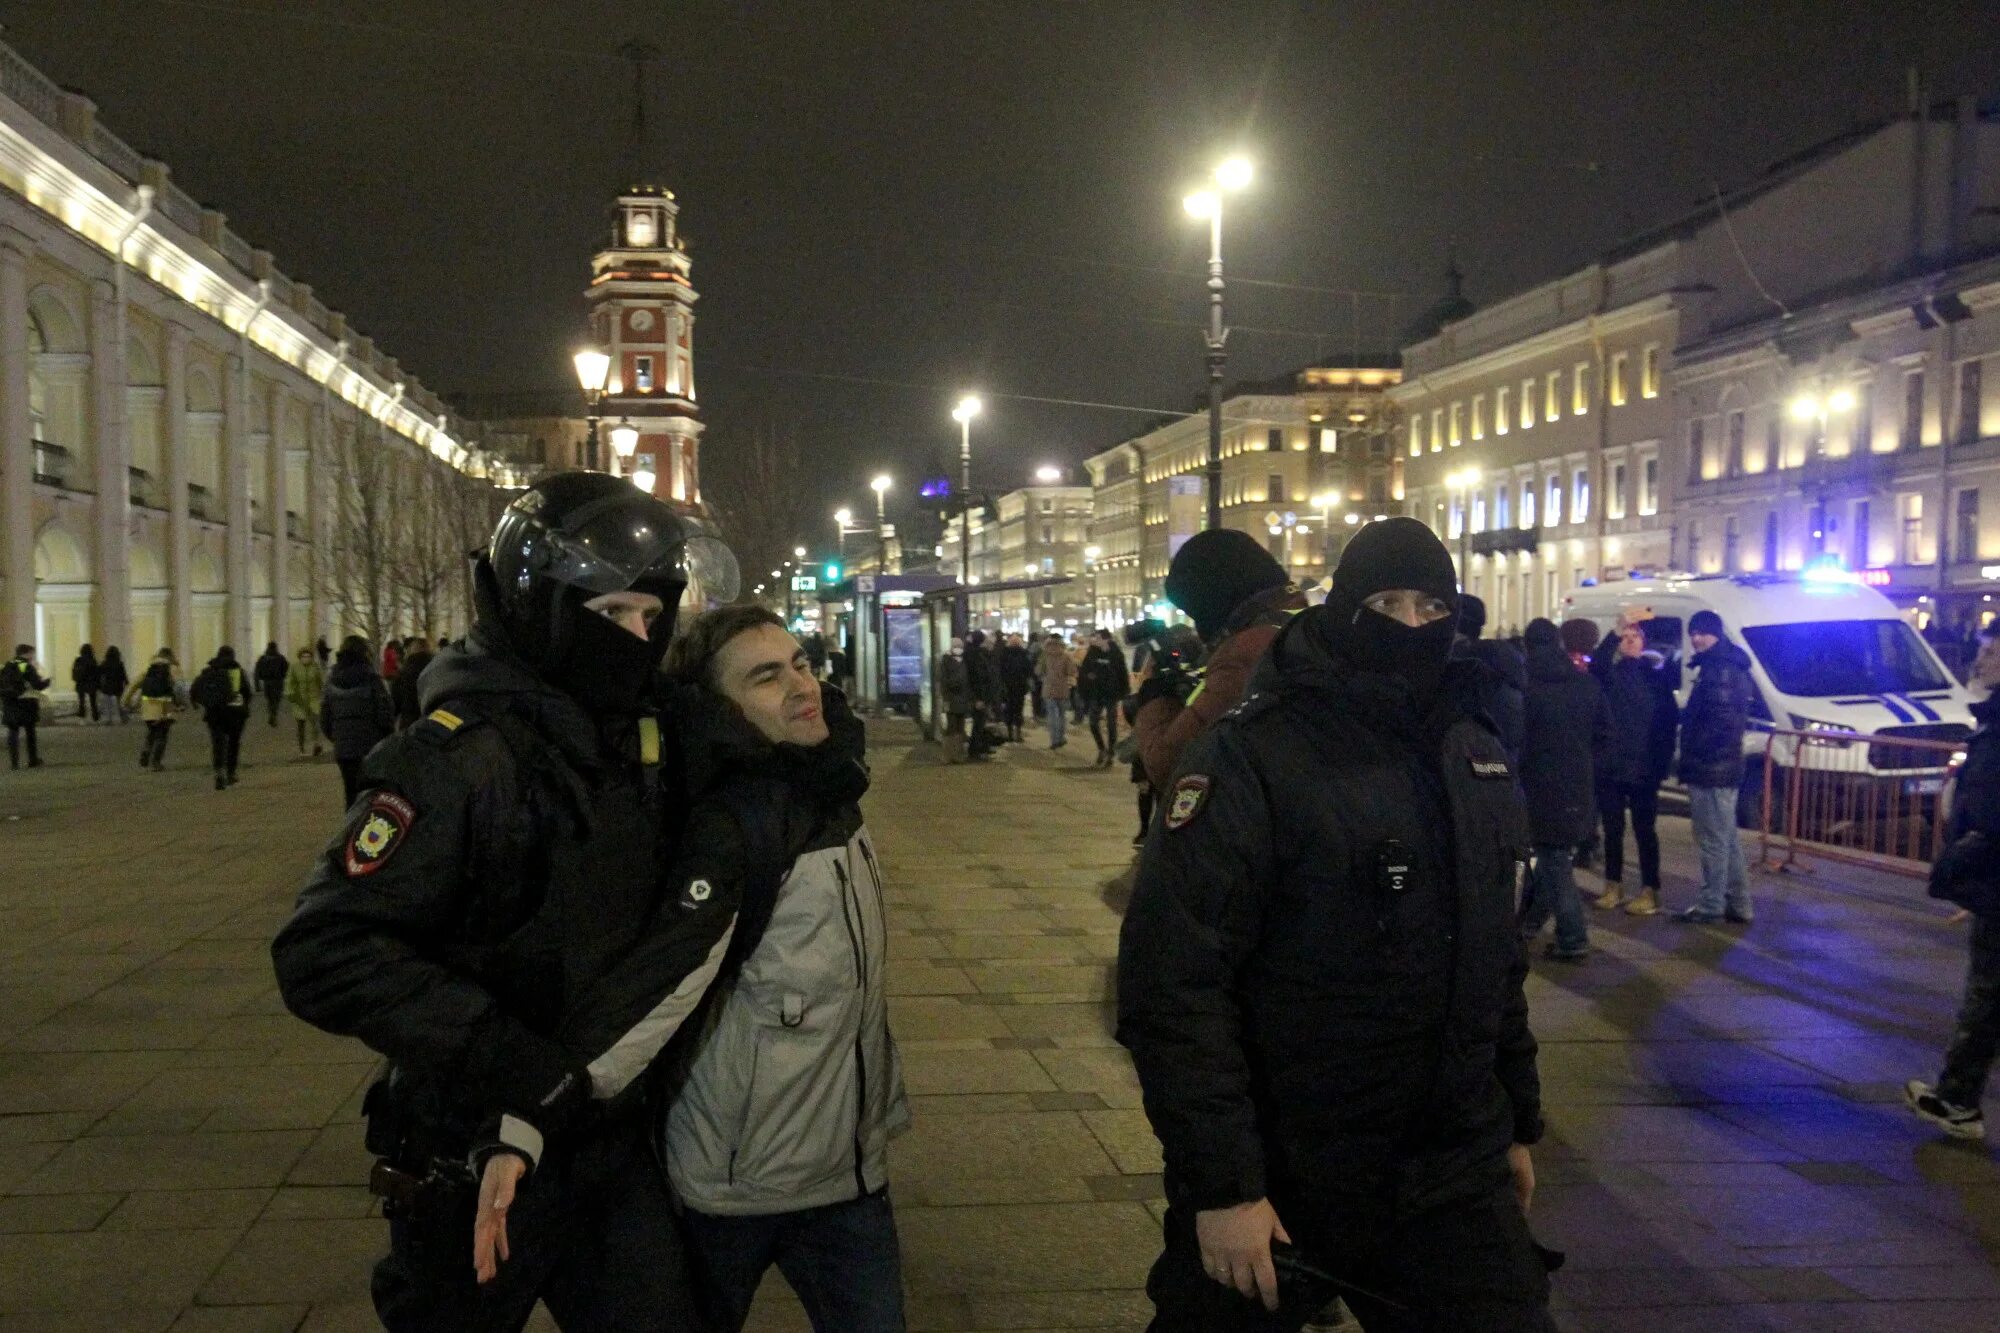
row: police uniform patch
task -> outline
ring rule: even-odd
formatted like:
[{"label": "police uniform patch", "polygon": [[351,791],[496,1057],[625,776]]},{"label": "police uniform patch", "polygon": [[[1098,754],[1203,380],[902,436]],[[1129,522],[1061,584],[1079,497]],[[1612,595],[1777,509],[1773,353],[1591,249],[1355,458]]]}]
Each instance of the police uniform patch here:
[{"label": "police uniform patch", "polygon": [[1197,816],[1205,801],[1211,786],[1211,779],[1205,775],[1191,774],[1178,779],[1173,788],[1164,821],[1167,830],[1177,830],[1187,825]]},{"label": "police uniform patch", "polygon": [[415,820],[415,810],[405,799],[391,792],[377,792],[372,796],[346,846],[344,856],[344,868],[349,877],[365,876],[381,868],[401,844]]},{"label": "police uniform patch", "polygon": [[1497,759],[1485,760],[1474,758],[1469,760],[1471,772],[1475,777],[1485,779],[1496,779],[1512,777],[1511,771],[1506,761]]},{"label": "police uniform patch", "polygon": [[690,883],[687,892],[690,899],[696,903],[706,902],[712,894],[712,887],[709,881],[703,878],[697,878]]}]

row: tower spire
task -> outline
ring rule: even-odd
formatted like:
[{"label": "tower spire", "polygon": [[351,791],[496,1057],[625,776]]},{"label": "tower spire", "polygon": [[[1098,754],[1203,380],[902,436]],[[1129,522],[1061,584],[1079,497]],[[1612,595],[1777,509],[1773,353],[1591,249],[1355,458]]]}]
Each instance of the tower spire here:
[{"label": "tower spire", "polygon": [[[619,48],[619,53],[631,62],[633,69],[632,99],[633,107],[626,153],[624,186],[628,188],[644,185],[665,186],[664,172],[655,173],[647,116],[650,67],[661,54],[657,45],[635,38]],[[656,173],[660,179],[647,179]]]}]

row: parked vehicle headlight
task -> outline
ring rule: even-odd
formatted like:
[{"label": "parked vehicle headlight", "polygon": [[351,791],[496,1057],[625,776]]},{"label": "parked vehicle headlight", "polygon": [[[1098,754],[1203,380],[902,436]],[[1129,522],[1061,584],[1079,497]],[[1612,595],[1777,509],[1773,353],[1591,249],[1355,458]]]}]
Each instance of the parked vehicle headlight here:
[{"label": "parked vehicle headlight", "polygon": [[1844,725],[1809,718],[1796,714],[1789,714],[1789,720],[1793,729],[1808,734],[1807,744],[1838,749],[1848,748],[1859,738],[1852,728]]}]

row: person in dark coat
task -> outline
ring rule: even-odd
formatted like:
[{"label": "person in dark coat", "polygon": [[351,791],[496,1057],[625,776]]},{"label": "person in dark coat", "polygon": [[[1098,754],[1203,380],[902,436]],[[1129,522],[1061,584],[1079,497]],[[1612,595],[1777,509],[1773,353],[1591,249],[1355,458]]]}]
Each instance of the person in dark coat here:
[{"label": "person in dark coat", "polygon": [[99,721],[99,711],[97,699],[100,665],[90,644],[83,644],[72,665],[71,679],[78,698],[78,718]]},{"label": "person in dark coat", "polygon": [[936,684],[938,707],[945,717],[945,727],[940,738],[946,763],[964,763],[966,756],[966,723],[972,712],[972,697],[965,660],[966,645],[962,638],[955,636],[950,641],[947,652],[939,656],[936,668]]},{"label": "person in dark coat", "polygon": [[[1606,695],[1613,729],[1599,773],[1598,798],[1604,837],[1604,891],[1594,905],[1607,911],[1622,906],[1630,915],[1649,916],[1659,912],[1660,862],[1656,827],[1658,788],[1671,769],[1679,721],[1674,679],[1662,653],[1648,646],[1642,619],[1622,619],[1619,629],[1602,641],[1590,667]],[[1639,893],[1627,899],[1622,886],[1624,831],[1628,813],[1637,849],[1641,884]]]},{"label": "person in dark coat", "polygon": [[1482,706],[1494,725],[1510,757],[1518,764],[1522,745],[1525,672],[1521,654],[1510,644],[1482,637],[1488,614],[1482,599],[1466,593],[1460,598],[1459,635],[1455,652],[1480,664],[1484,670],[1480,691]]},{"label": "person in dark coat", "polygon": [[[1347,546],[1326,603],[1293,617],[1260,666],[1246,700],[1189,746],[1145,846],[1119,948],[1117,1038],[1132,1051],[1145,1106],[1165,1157],[1165,1249],[1148,1278],[1156,1333],[1296,1330],[1330,1295],[1342,1294],[1364,1328],[1451,1333],[1549,1333],[1548,1278],[1525,1221],[1543,1117],[1524,987],[1527,966],[1515,925],[1515,881],[1529,833],[1512,766],[1480,705],[1477,666],[1451,658],[1457,579],[1444,544],[1416,519],[1392,518],[1365,526]],[[1277,1242],[1348,1287],[1280,1283],[1273,1270]]]},{"label": "person in dark coat", "polygon": [[1198,670],[1169,670],[1149,658],[1143,669],[1133,721],[1139,755],[1156,792],[1168,787],[1185,746],[1241,701],[1256,668],[1282,628],[1305,603],[1281,565],[1251,535],[1224,527],[1195,534],[1174,555],[1163,587],[1170,602],[1189,616],[1205,650]]},{"label": "person in dark coat", "polygon": [[1113,763],[1118,742],[1119,706],[1131,691],[1129,669],[1123,654],[1109,630],[1098,629],[1091,635],[1084,659],[1079,668],[1077,688],[1083,695],[1088,722],[1098,749],[1096,767],[1109,768]]},{"label": "person in dark coat", "polygon": [[389,684],[398,730],[403,730],[415,724],[420,715],[419,696],[419,682],[423,671],[435,658],[427,640],[418,635],[407,642],[407,652],[399,664],[395,677]]},{"label": "person in dark coat", "polygon": [[1983,1098],[2000,1044],[2000,621],[1983,630],[1968,682],[1988,696],[1970,707],[1976,726],[1957,776],[1942,851],[1932,873],[1931,894],[1956,904],[1971,914],[1970,963],[1962,1001],[1937,1085],[1913,1079],[1905,1085],[1906,1102],[1915,1113],[1958,1139],[1984,1138]]},{"label": "person in dark coat", "polygon": [[51,682],[38,671],[34,646],[28,643],[19,643],[13,657],[0,666],[0,722],[4,722],[11,769],[21,768],[21,740],[25,732],[28,768],[43,766],[38,748],[38,729],[42,694],[50,688]]},{"label": "person in dark coat", "polygon": [[130,683],[129,673],[119,648],[108,645],[100,665],[97,686],[101,717],[108,723],[123,724],[126,720],[122,699]]},{"label": "person in dark coat", "polygon": [[[1561,623],[1559,631],[1563,648],[1578,672],[1589,673],[1594,654],[1601,638],[1601,632],[1595,621],[1587,618],[1572,618]],[[1588,833],[1575,847],[1574,869],[1589,870],[1595,866],[1601,844],[1601,829],[1598,821],[1593,817]],[[1602,756],[1600,752],[1597,767],[1602,768]]]},{"label": "person in dark coat", "polygon": [[342,777],[344,807],[352,807],[359,792],[363,763],[372,749],[395,731],[395,712],[388,690],[372,668],[373,655],[365,639],[349,635],[339,649],[322,698],[319,717],[320,731],[332,742],[335,760]]},{"label": "person in dark coat", "polygon": [[256,663],[254,669],[256,688],[265,700],[268,724],[275,729],[278,719],[278,713],[285,697],[285,681],[290,669],[290,662],[279,649],[275,641],[271,641]]},{"label": "person in dark coat", "polygon": [[1010,634],[996,653],[1001,682],[1005,726],[1008,740],[1017,742],[1024,741],[1025,709],[1032,683],[1034,662],[1029,650],[1019,634]]},{"label": "person in dark coat", "polygon": [[1677,915],[1679,920],[1699,925],[1724,920],[1747,924],[1752,918],[1747,869],[1736,818],[1738,795],[1745,772],[1743,743],[1756,690],[1748,654],[1728,639],[1719,614],[1703,608],[1688,620],[1689,645],[1695,651],[1689,665],[1698,673],[1680,720],[1678,775],[1688,789],[1693,828],[1700,851],[1702,882],[1697,903]]},{"label": "person in dark coat", "polygon": [[211,741],[211,759],[215,789],[221,791],[237,783],[242,736],[254,701],[254,684],[249,673],[242,668],[231,645],[219,646],[216,654],[191,686],[191,700],[201,708]]},{"label": "person in dark coat", "polygon": [[986,759],[998,748],[999,738],[992,728],[992,722],[1003,711],[1002,690],[997,663],[984,631],[975,629],[966,636],[964,661],[972,705],[968,754],[973,759]]},{"label": "person in dark coat", "polygon": [[1590,952],[1585,916],[1573,872],[1573,851],[1595,825],[1594,757],[1609,745],[1611,724],[1608,704],[1599,685],[1573,665],[1552,622],[1538,617],[1525,629],[1526,679],[1521,777],[1529,815],[1534,852],[1533,873],[1519,919],[1523,937],[1532,937],[1553,913],[1557,935],[1546,952],[1551,959],[1580,962]]}]

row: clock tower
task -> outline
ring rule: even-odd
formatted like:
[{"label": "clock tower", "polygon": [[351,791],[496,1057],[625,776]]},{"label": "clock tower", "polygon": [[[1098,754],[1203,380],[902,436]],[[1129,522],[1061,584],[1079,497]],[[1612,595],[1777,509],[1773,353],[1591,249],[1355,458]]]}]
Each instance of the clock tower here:
[{"label": "clock tower", "polygon": [[606,453],[610,452],[613,431],[628,425],[639,433],[633,457],[616,459],[615,466],[627,476],[650,470],[655,495],[691,509],[700,509],[698,442],[701,432],[691,354],[696,293],[690,282],[690,257],[678,229],[679,204],[645,160],[645,67],[657,51],[637,44],[626,49],[635,66],[634,150],[628,171],[632,179],[615,203],[608,245],[594,256],[586,301],[592,340],[611,356],[601,412]]}]

